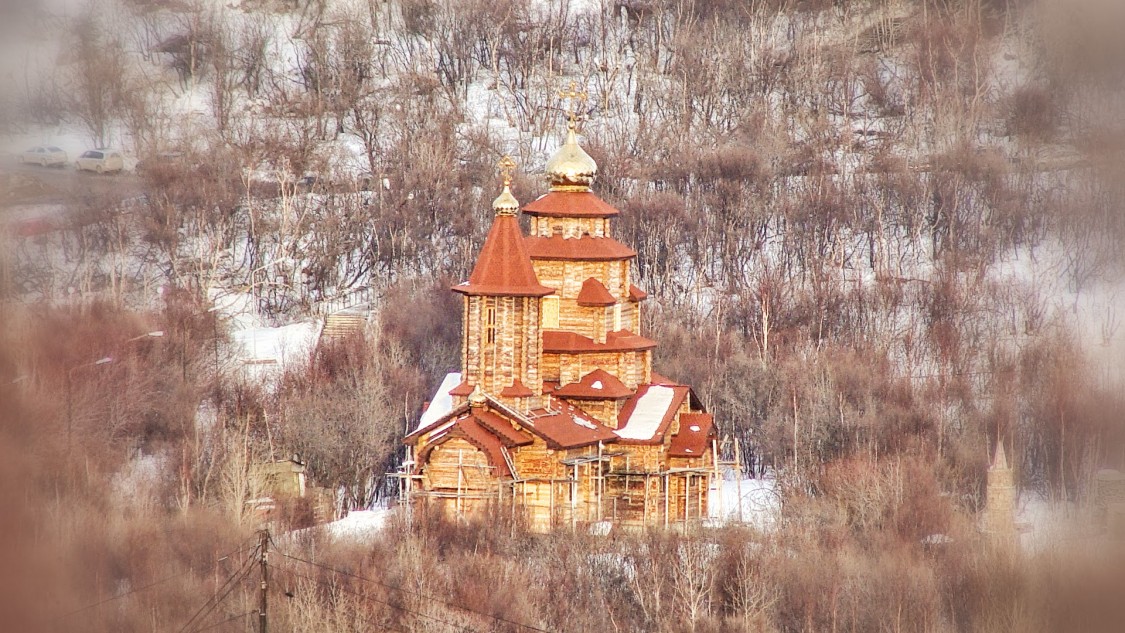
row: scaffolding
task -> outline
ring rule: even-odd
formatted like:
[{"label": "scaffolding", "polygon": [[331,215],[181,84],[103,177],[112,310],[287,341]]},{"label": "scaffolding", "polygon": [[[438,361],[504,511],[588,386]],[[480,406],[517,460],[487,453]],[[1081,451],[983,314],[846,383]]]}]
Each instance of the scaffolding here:
[{"label": "scaffolding", "polygon": [[[390,475],[398,478],[400,495],[408,509],[419,503],[437,500],[459,517],[465,517],[487,500],[515,518],[521,510],[533,529],[547,530],[565,526],[575,530],[578,526],[606,522],[626,528],[663,527],[681,529],[699,527],[716,516],[725,516],[721,482],[733,472],[741,487],[740,447],[737,438],[726,437],[712,441],[710,463],[696,467],[653,467],[627,450],[606,451],[601,443],[594,452],[568,457],[557,462],[566,476],[544,477],[521,477],[514,460],[505,448],[502,452],[512,478],[496,476],[495,467],[467,463],[458,455],[457,488],[427,490],[421,473],[416,472],[416,463],[410,446],[399,471]],[[491,471],[491,484],[487,490],[464,487],[466,469]]]}]

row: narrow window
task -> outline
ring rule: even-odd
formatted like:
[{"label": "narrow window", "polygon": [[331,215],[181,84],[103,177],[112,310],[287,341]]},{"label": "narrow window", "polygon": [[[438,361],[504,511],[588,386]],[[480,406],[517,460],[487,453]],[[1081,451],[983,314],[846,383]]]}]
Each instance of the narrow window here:
[{"label": "narrow window", "polygon": [[486,342],[491,345],[495,343],[496,333],[496,307],[488,307],[486,310]]},{"label": "narrow window", "polygon": [[541,305],[541,329],[559,329],[559,296],[548,296],[543,298]]}]

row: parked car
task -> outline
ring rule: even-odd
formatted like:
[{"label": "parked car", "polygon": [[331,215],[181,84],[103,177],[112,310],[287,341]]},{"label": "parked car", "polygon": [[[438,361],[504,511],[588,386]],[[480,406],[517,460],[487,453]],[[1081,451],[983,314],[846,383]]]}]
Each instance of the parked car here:
[{"label": "parked car", "polygon": [[124,162],[122,154],[116,150],[102,148],[102,149],[89,150],[82,154],[75,162],[76,171],[93,171],[100,174],[101,173],[120,171],[124,168]]},{"label": "parked car", "polygon": [[68,157],[65,151],[58,147],[54,146],[39,146],[30,149],[19,155],[19,163],[37,164],[41,166],[58,166],[67,164]]}]

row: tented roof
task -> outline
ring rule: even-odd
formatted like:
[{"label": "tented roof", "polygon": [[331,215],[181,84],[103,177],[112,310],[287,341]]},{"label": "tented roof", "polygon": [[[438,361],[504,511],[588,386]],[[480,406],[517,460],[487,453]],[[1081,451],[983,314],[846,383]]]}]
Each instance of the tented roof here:
[{"label": "tented roof", "polygon": [[468,295],[499,296],[530,296],[539,297],[551,294],[555,291],[539,283],[530,259],[524,238],[515,215],[496,215],[468,281],[453,287],[454,291]]}]

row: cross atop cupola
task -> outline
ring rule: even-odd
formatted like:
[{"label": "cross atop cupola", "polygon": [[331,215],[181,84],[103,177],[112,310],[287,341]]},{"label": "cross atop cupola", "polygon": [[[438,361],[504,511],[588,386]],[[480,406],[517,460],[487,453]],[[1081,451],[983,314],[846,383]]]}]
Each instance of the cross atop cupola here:
[{"label": "cross atop cupola", "polygon": [[576,130],[578,116],[575,106],[576,102],[585,101],[588,97],[587,93],[577,90],[576,84],[572,83],[569,90],[559,93],[560,98],[570,100],[566,111],[568,119],[566,137],[564,143],[549,160],[546,166],[546,175],[551,191],[588,192],[597,174],[597,164],[580,146],[577,139]]},{"label": "cross atop cupola", "polygon": [[584,102],[589,98],[586,92],[577,90],[577,84],[572,81],[568,91],[559,91],[558,96],[562,99],[570,101],[565,111],[568,119],[568,128],[575,129],[578,118],[576,107],[576,102]]},{"label": "cross atop cupola", "polygon": [[513,172],[516,167],[515,161],[510,156],[506,155],[498,162],[498,167],[502,177],[503,190],[499,196],[493,201],[493,209],[497,216],[502,215],[514,216],[518,212],[519,204],[517,200],[511,192],[510,187]]}]

